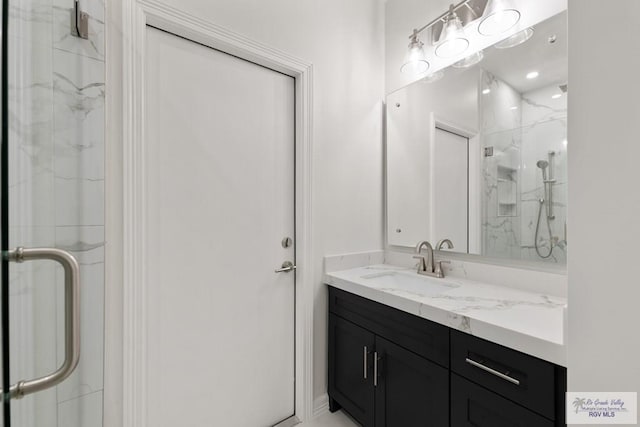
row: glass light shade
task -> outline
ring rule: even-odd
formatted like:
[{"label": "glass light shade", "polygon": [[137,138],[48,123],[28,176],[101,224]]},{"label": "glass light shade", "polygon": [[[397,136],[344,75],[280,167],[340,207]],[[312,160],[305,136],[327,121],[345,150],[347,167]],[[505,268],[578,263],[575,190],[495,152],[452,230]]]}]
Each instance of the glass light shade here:
[{"label": "glass light shade", "polygon": [[519,22],[521,15],[519,11],[515,8],[509,0],[489,0],[489,1],[483,14],[482,20],[479,25],[478,30],[481,35],[490,36],[499,34],[509,30]]},{"label": "glass light shade", "polygon": [[469,47],[469,41],[466,37],[460,20],[455,13],[451,13],[447,18],[440,37],[441,42],[437,46],[435,50],[436,55],[443,58],[452,58],[461,54]]},{"label": "glass light shade", "polygon": [[504,49],[514,47],[523,43],[530,39],[533,35],[534,31],[533,28],[528,28],[516,33],[509,37],[495,44],[494,47],[500,49]]},{"label": "glass light shade", "polygon": [[413,74],[421,74],[427,71],[429,67],[429,63],[426,59],[422,42],[416,38],[414,38],[409,45],[409,49],[404,62],[400,69],[402,73]]},{"label": "glass light shade", "polygon": [[480,50],[453,64],[452,66],[456,68],[467,68],[472,66],[480,62],[484,58],[484,54],[482,50]]},{"label": "glass light shade", "polygon": [[426,83],[432,83],[441,79],[444,75],[444,71],[442,70],[438,70],[438,71],[430,73],[422,79],[421,78],[421,82]]}]

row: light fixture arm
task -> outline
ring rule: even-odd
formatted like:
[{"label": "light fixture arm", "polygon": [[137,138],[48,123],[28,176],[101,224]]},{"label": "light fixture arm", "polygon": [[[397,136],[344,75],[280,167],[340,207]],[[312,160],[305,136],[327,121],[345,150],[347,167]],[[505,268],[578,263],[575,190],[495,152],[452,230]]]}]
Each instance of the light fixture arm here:
[{"label": "light fixture arm", "polygon": [[456,4],[451,4],[449,10],[443,13],[433,20],[428,23],[422,27],[418,29],[414,29],[412,34],[407,38],[411,39],[418,36],[421,33],[443,19],[459,9],[464,6],[468,7],[469,9],[474,10],[467,4],[472,0],[464,0]]}]

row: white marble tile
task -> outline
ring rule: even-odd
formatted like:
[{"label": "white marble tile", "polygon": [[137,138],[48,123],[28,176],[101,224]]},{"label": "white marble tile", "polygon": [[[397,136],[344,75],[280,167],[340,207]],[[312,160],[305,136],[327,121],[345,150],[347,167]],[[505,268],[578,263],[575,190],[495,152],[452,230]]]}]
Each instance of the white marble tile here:
[{"label": "white marble tile", "polygon": [[[472,280],[530,292],[536,292],[566,298],[568,293],[567,286],[567,275],[563,272],[546,272],[509,266],[489,264],[480,262],[473,262],[450,258],[446,251],[436,252],[436,259],[449,260],[451,264],[444,264],[443,267],[446,275],[452,277]],[[418,264],[413,258],[413,253],[386,250],[385,255],[385,263],[394,266],[416,269]]]},{"label": "white marble tile", "polygon": [[23,398],[13,400],[11,404],[11,425],[14,427],[63,427],[62,425],[58,425],[58,421],[57,417],[58,407],[56,399],[56,389],[48,389]]},{"label": "white marble tile", "polygon": [[72,2],[63,0],[53,0],[53,48],[90,58],[104,61],[105,44],[104,3],[102,0],[83,0],[80,2],[82,10],[90,15],[89,24],[89,39],[82,39],[71,35],[71,10]]},{"label": "white marble tile", "polygon": [[61,225],[81,224],[92,225],[100,225],[104,224],[104,180],[97,181],[56,178],[56,224]]},{"label": "white marble tile", "polygon": [[[436,279],[420,276],[412,270],[386,265],[377,265],[324,274],[325,283],[424,318],[497,343],[560,365],[566,365],[566,348],[564,344],[564,311],[567,299],[545,294],[530,292],[453,277]],[[395,281],[376,280],[374,272],[395,273]]]},{"label": "white marble tile", "polygon": [[103,404],[102,399],[102,392],[97,392],[86,395],[79,398],[59,403],[58,408],[58,415],[57,419],[59,427],[102,427]]},{"label": "white marble tile", "polygon": [[53,226],[54,199],[53,192],[54,179],[53,168],[53,113],[52,109],[53,95],[51,53],[50,48],[21,39],[9,38],[10,50],[9,93],[9,178],[10,218],[11,226]]},{"label": "white marble tile", "polygon": [[[56,246],[61,249],[69,251],[74,255],[80,264],[81,302],[81,356],[78,366],[72,375],[58,387],[58,400],[61,402],[101,390],[103,386],[104,315],[104,227],[57,227],[56,232]],[[63,315],[59,312],[58,319],[58,327],[63,329]],[[60,364],[64,357],[60,344],[57,358]],[[57,279],[62,285],[63,278],[60,272]],[[63,337],[60,333],[57,341],[61,343]],[[58,304],[64,304],[61,299]]]},{"label": "white marble tile", "polygon": [[[566,124],[566,94],[552,100],[552,95],[561,92],[556,84],[520,95],[506,84],[485,71],[483,78],[492,88],[491,94],[481,96],[482,110],[482,144],[494,148],[494,156],[485,158],[483,162],[483,204],[482,221],[483,255],[494,257],[562,264],[566,262],[565,243],[566,203]],[[554,152],[554,199],[553,204],[556,218],[551,221],[552,236],[550,240],[545,216],[539,227],[536,227],[540,199],[545,197],[541,170],[536,166],[537,160],[548,160],[550,151]],[[500,205],[506,187],[503,183],[500,195],[500,166],[513,168],[516,181],[514,185],[518,193],[515,206]],[[551,256],[544,258],[537,253],[545,254],[543,246],[550,247],[551,242],[557,246]],[[519,107],[509,111],[508,105]]]},{"label": "white marble tile", "polygon": [[11,0],[9,3],[9,36],[19,38],[29,42],[31,44],[37,44],[45,46],[50,49],[52,45],[52,23],[53,21],[51,0]]},{"label": "white marble tile", "polygon": [[56,111],[54,130],[55,158],[56,225],[104,225],[104,63],[58,50],[54,50],[54,106]]},{"label": "white marble tile", "polygon": [[384,262],[384,251],[380,250],[376,251],[357,253],[344,254],[332,256],[325,256],[324,261],[324,268],[326,272],[339,271],[364,266],[376,264],[380,264]]}]

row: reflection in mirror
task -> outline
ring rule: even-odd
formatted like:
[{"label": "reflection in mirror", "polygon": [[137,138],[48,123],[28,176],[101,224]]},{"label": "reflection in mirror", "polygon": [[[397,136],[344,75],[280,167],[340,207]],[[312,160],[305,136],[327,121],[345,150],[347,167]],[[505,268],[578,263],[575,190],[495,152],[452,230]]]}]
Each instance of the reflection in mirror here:
[{"label": "reflection in mirror", "polygon": [[485,256],[562,264],[566,262],[567,158],[567,46],[566,11],[536,25],[530,30],[484,50],[484,59],[476,65],[466,68],[449,67],[438,81],[421,80],[387,96],[387,241],[390,246],[414,247],[417,242],[425,239],[433,243],[447,237],[455,243],[452,251]]}]

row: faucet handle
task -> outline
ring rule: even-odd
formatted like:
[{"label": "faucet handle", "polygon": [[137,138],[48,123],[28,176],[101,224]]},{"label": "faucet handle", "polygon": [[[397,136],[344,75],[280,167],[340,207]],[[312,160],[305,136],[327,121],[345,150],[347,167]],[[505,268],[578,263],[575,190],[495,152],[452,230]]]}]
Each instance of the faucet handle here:
[{"label": "faucet handle", "polygon": [[416,259],[420,260],[420,262],[418,268],[419,271],[427,271],[427,261],[425,257],[426,256],[418,255],[414,255],[413,258]]},{"label": "faucet handle", "polygon": [[435,264],[434,272],[437,278],[444,278],[444,272],[442,268],[442,264],[451,264],[451,261],[447,260],[439,260],[441,261],[436,261]]}]

